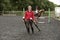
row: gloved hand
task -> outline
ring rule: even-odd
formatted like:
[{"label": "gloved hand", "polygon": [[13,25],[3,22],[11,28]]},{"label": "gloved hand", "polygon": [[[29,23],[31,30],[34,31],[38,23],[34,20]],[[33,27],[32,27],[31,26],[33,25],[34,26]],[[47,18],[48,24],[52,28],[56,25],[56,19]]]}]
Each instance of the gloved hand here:
[{"label": "gloved hand", "polygon": [[25,18],[26,17],[23,17],[23,21]]},{"label": "gloved hand", "polygon": [[29,19],[32,20],[32,18]]}]

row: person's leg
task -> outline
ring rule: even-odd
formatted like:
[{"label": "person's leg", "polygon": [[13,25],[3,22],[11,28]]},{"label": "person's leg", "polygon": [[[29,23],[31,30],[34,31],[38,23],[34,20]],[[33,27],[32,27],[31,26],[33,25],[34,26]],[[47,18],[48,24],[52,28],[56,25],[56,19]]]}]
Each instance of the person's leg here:
[{"label": "person's leg", "polygon": [[25,21],[25,24],[28,34],[30,33],[29,25],[29,21]]},{"label": "person's leg", "polygon": [[32,24],[33,22],[30,20],[29,22],[31,27],[32,33],[34,33],[34,30]]}]

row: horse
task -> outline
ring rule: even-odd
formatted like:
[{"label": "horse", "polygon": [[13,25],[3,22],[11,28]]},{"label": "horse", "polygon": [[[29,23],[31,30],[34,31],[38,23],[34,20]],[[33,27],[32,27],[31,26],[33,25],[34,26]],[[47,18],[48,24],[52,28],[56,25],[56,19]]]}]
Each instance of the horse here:
[{"label": "horse", "polygon": [[40,17],[42,16],[40,15],[44,13],[44,9],[38,10],[38,13],[36,14],[34,14],[36,19],[36,22],[39,18]]},{"label": "horse", "polygon": [[37,16],[40,17],[42,16],[40,15],[44,13],[44,9],[40,9],[42,10],[39,10],[39,12]]}]

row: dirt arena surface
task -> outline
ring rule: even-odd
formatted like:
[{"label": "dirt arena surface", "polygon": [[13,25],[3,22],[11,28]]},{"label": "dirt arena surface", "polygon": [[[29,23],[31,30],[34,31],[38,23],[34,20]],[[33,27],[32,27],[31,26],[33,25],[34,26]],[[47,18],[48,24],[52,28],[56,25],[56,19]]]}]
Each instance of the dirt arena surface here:
[{"label": "dirt arena surface", "polygon": [[[27,32],[26,29],[21,16],[0,16],[0,40],[60,40],[60,22],[52,18],[51,17],[51,22],[49,23],[48,24],[47,19],[44,19],[45,23],[39,23],[37,24],[41,30],[39,33],[34,25],[33,28],[34,26],[34,31],[35,33],[34,34],[30,34],[30,36]],[[38,20],[41,21],[43,19]]]}]

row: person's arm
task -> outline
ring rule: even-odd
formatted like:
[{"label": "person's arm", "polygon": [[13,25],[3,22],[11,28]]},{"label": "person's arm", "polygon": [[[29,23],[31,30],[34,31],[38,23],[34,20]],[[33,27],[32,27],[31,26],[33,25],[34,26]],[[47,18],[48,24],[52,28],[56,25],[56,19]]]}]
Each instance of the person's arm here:
[{"label": "person's arm", "polygon": [[33,11],[32,16],[33,21],[35,21],[35,18],[34,13]]},{"label": "person's arm", "polygon": [[33,11],[32,16],[33,20],[35,20],[34,13]]},{"label": "person's arm", "polygon": [[23,18],[23,21],[26,17],[26,13],[25,11]]},{"label": "person's arm", "polygon": [[23,20],[25,17],[25,12],[23,15]]}]

